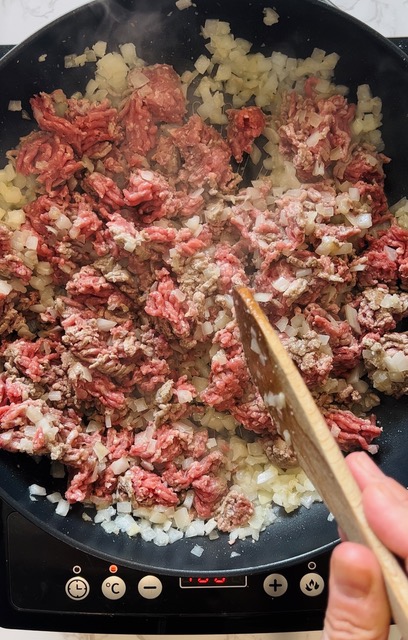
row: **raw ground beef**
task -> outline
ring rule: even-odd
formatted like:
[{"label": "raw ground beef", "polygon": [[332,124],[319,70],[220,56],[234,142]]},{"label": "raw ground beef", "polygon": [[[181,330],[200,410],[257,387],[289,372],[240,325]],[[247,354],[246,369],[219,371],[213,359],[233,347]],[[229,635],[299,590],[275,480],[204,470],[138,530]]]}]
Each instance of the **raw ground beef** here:
[{"label": "raw ground beef", "polygon": [[[9,152],[8,189],[19,189],[22,200],[0,220],[0,447],[8,451],[47,456],[68,470],[66,500],[95,504],[100,510],[123,502],[135,516],[185,529],[196,519],[207,521],[208,530],[236,531],[255,536],[271,519],[274,500],[289,510],[317,498],[304,477],[304,498],[291,507],[268,482],[290,476],[297,463],[293,449],[281,438],[247,369],[232,302],[232,289],[241,283],[251,287],[322,409],[330,430],[344,451],[361,448],[374,453],[380,429],[371,413],[378,400],[371,387],[397,397],[408,392],[408,335],[395,331],[408,312],[408,232],[390,215],[384,190],[384,165],[389,161],[371,136],[354,132],[359,109],[331,83],[312,73],[286,83],[267,107],[247,105],[226,109],[225,130],[193,114],[180,76],[167,64],[144,65],[129,66],[125,91],[68,98],[61,90],[35,95],[30,104],[38,127]],[[270,151],[270,175],[239,187],[254,141]]]}]

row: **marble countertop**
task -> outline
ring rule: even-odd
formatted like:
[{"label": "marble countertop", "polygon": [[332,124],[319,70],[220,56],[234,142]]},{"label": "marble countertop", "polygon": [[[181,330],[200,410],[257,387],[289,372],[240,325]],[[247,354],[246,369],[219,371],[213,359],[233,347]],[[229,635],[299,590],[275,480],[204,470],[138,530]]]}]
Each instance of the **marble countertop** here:
[{"label": "marble countertop", "polygon": [[[84,4],[87,0],[0,0],[0,45],[15,44],[20,42],[31,34],[45,25],[68,11]],[[408,35],[408,0],[332,0],[336,6],[367,24],[387,37],[396,37]],[[0,629],[0,640],[164,640],[163,636],[154,636],[81,634],[12,630]],[[260,634],[244,634],[201,636],[183,636],[183,640],[319,640],[321,632],[302,632],[304,633]],[[399,636],[395,628],[391,630],[390,640],[397,640]],[[179,640],[178,636],[165,636],[166,640]]]},{"label": "marble countertop", "polygon": [[[86,4],[87,0],[0,0],[0,45],[18,43],[46,24],[70,10]],[[329,0],[339,8],[359,19],[387,37],[398,37],[408,35],[408,0]]]}]

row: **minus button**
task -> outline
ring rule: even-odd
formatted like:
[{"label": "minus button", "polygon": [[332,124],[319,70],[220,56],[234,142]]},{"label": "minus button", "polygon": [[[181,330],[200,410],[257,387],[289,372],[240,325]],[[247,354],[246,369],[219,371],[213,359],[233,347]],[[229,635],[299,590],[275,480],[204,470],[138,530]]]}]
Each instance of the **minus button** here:
[{"label": "minus button", "polygon": [[162,583],[158,577],[151,575],[146,575],[139,581],[138,586],[138,591],[141,596],[146,599],[155,599],[161,594],[162,590]]}]

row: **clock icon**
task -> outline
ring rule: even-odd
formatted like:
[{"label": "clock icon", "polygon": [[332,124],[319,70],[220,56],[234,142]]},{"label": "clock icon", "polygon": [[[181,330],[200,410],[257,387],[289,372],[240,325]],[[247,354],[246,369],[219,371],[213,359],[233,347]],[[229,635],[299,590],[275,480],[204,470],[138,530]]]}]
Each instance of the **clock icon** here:
[{"label": "clock icon", "polygon": [[67,581],[65,587],[65,591],[69,598],[73,600],[81,600],[85,599],[88,595],[90,591],[90,587],[88,581],[83,578],[84,577],[76,576]]}]

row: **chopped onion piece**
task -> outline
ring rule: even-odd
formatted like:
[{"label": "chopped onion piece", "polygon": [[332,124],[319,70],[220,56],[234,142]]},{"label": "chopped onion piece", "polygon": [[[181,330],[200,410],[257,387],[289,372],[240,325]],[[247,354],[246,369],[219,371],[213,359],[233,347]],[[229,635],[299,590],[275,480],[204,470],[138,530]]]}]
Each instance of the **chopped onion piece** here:
[{"label": "chopped onion piece", "polygon": [[57,504],[55,511],[56,514],[61,516],[64,517],[68,514],[70,507],[69,503],[65,499],[61,499]]},{"label": "chopped onion piece", "polygon": [[196,545],[192,548],[191,553],[192,554],[198,557],[201,557],[204,551],[204,548],[199,545]]},{"label": "chopped onion piece", "polygon": [[265,7],[263,11],[264,15],[263,21],[265,25],[270,26],[279,22],[279,14],[273,9],[269,7]]},{"label": "chopped onion piece", "polygon": [[0,296],[8,296],[11,291],[12,291],[13,287],[7,282],[3,280],[0,280]]},{"label": "chopped onion piece", "polygon": [[14,112],[23,110],[22,109],[22,105],[21,100],[10,100],[8,104],[8,110]]},{"label": "chopped onion piece", "polygon": [[104,331],[109,331],[117,325],[117,322],[105,319],[106,318],[98,318],[97,321],[97,325],[99,330]]},{"label": "chopped onion piece", "polygon": [[37,484],[33,484],[29,486],[29,491],[30,495],[42,496],[46,496],[46,492],[47,493],[45,488]]}]

